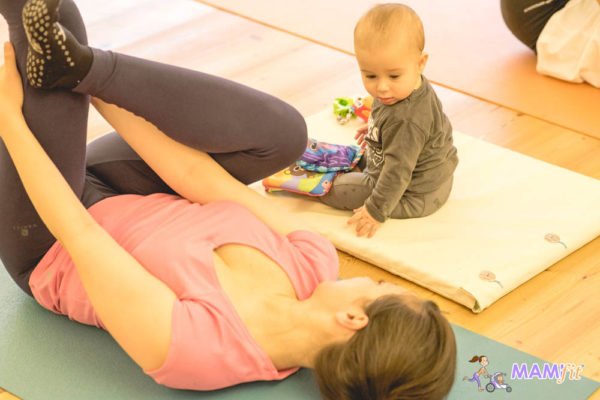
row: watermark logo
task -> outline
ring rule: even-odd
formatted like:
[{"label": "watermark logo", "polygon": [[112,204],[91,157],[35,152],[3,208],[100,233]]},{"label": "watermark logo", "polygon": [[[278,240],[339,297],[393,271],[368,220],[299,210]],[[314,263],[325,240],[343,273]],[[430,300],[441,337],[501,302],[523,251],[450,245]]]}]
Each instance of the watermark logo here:
[{"label": "watermark logo", "polygon": [[585,366],[572,363],[563,363],[557,364],[543,363],[541,366],[537,363],[533,363],[529,365],[526,363],[513,363],[511,373],[511,379],[516,380],[556,380],[556,384],[561,384],[567,380],[576,381],[581,380],[581,374]]},{"label": "watermark logo", "polygon": [[[471,377],[465,376],[462,380],[478,384],[477,385],[477,390],[481,392],[485,390],[490,393],[499,390],[503,390],[508,393],[512,392],[512,388],[508,382],[506,382],[507,373],[498,371],[499,372],[490,373],[487,368],[489,364],[488,356],[482,355],[474,355],[469,361],[469,363],[479,363],[480,366],[476,372]],[[482,378],[488,379],[487,383],[482,383]]]},{"label": "watermark logo", "polygon": [[537,380],[554,381],[558,384],[562,384],[566,381],[578,381],[582,379],[582,373],[585,366],[572,363],[513,363],[510,371],[510,375],[503,371],[489,372],[490,361],[486,355],[474,355],[468,362],[475,365],[470,366],[478,369],[470,376],[464,376],[463,381],[476,385],[476,390],[481,392],[485,391],[490,393],[501,389],[509,394],[513,389],[508,379],[513,382],[518,381],[528,381]]}]

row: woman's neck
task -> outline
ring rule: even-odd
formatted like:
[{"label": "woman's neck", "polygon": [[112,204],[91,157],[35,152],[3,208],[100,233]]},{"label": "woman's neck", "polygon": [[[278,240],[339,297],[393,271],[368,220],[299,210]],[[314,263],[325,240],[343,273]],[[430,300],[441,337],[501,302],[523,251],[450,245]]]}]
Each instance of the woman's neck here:
[{"label": "woman's neck", "polygon": [[285,272],[278,265],[258,251],[238,245],[226,245],[216,250],[214,256],[215,270],[221,286],[257,344],[265,351],[277,368],[281,370],[296,367],[312,367],[316,354],[327,345],[340,339],[345,333],[340,331],[335,321],[335,313],[327,308],[322,301],[315,300],[313,296],[303,301],[297,299],[295,290]]},{"label": "woman's neck", "polygon": [[265,300],[265,319],[261,329],[255,332],[257,341],[269,356],[278,370],[299,367],[312,368],[316,357],[320,350],[339,339],[334,336],[335,328],[334,315],[318,308],[314,307],[310,300],[303,301],[284,296]]}]

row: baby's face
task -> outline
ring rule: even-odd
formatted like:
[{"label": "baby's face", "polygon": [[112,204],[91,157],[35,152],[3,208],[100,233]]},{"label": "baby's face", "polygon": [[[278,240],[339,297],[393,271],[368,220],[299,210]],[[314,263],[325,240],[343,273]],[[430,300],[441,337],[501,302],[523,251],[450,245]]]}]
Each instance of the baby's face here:
[{"label": "baby's face", "polygon": [[355,49],[358,63],[361,71],[362,80],[365,88],[372,97],[379,100],[383,105],[392,105],[406,98],[421,85],[421,75],[427,59],[427,54],[420,53],[402,39],[392,43],[377,45],[372,44],[368,47]]}]

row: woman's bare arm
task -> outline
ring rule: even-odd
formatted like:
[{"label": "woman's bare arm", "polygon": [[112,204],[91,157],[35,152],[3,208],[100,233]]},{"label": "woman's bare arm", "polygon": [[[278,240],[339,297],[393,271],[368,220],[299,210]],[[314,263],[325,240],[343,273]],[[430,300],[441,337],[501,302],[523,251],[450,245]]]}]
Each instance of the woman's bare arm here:
[{"label": "woman's bare arm", "polygon": [[5,65],[0,70],[0,134],[10,154],[25,188],[38,213],[50,231],[65,248],[71,256],[87,294],[96,312],[111,334],[138,365],[145,369],[154,369],[162,365],[168,352],[171,334],[172,308],[176,295],[162,282],[149,273],[109,235],[89,214],[27,126],[21,111],[23,94],[21,81],[16,69],[12,46],[5,46]]},{"label": "woman's bare arm", "polygon": [[300,221],[233,177],[206,153],[189,147],[176,141],[168,136],[151,123],[140,117],[115,105],[106,103],[99,99],[94,98],[92,102],[95,107],[119,134],[158,175],[174,190],[180,195],[194,202],[202,204],[214,201],[225,200],[235,201],[245,206],[270,227],[283,235],[296,230],[308,229]]}]

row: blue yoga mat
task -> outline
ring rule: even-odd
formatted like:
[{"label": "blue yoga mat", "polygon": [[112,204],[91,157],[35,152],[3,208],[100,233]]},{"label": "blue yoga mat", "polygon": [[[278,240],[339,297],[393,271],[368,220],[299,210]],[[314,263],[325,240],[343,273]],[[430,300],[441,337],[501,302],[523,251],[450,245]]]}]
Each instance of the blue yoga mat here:
[{"label": "blue yoga mat", "polygon": [[[79,324],[45,310],[18,289],[0,265],[0,387],[25,400],[124,400],[139,399],[150,400],[185,399],[218,400],[314,400],[320,397],[310,370],[302,370],[284,381],[251,383],[215,392],[198,392],[174,390],[159,386],[142,372],[104,331]],[[456,382],[448,399],[462,400],[475,398],[569,400],[586,399],[600,387],[600,383],[588,379],[570,380],[558,385],[555,380],[525,379],[511,379],[512,365],[517,362],[519,377],[524,378],[526,373],[536,375],[535,364],[543,369],[544,361],[454,325],[458,346],[458,356]],[[479,392],[475,383],[463,380],[464,376],[471,377],[481,366],[467,362],[476,354],[488,356],[488,372],[503,372],[507,374],[506,381],[511,389],[495,388],[493,392]],[[482,387],[489,381],[481,377]]]}]

